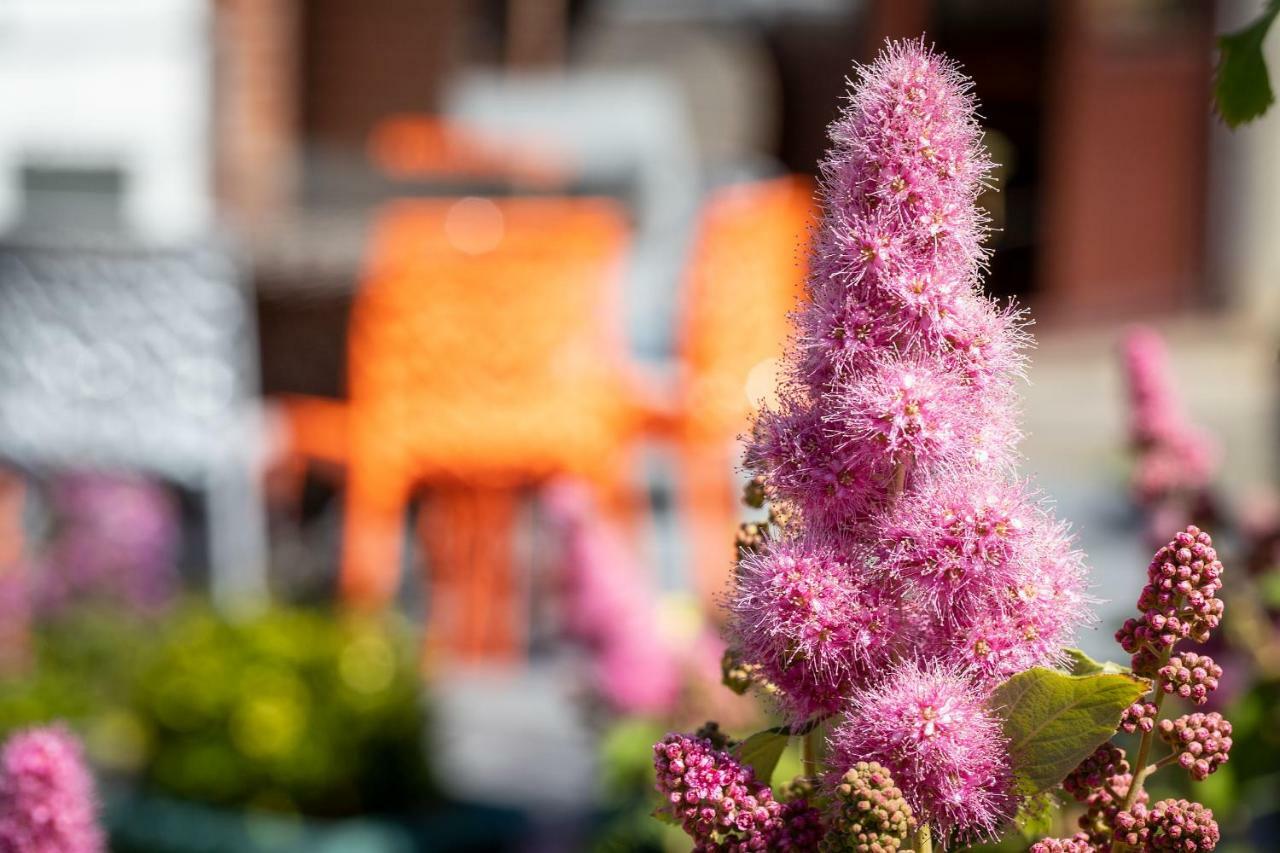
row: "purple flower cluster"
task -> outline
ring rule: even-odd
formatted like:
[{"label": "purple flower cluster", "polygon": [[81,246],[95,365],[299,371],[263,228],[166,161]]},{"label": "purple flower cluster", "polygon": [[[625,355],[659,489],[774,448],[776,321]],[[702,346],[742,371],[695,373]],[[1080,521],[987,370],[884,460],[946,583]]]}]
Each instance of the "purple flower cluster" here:
[{"label": "purple flower cluster", "polygon": [[961,663],[988,685],[1029,667],[1056,661],[1079,623],[1088,618],[1083,591],[1085,571],[1080,553],[1072,548],[1064,526],[1014,483],[983,484],[974,477],[959,481],[928,483],[905,495],[880,518],[880,570],[899,581],[924,614],[928,626],[922,651],[928,657]]},{"label": "purple flower cluster", "polygon": [[1198,705],[1204,704],[1208,698],[1208,694],[1217,689],[1219,680],[1222,676],[1222,669],[1211,657],[1190,652],[1184,652],[1170,658],[1168,664],[1158,670],[1161,686],[1166,693],[1175,694]]},{"label": "purple flower cluster", "polygon": [[1129,773],[1130,767],[1123,749],[1109,742],[1101,745],[1061,782],[1063,789],[1078,801],[1085,802],[1093,791],[1104,786],[1111,777]]},{"label": "purple flower cluster", "polygon": [[105,849],[103,834],[98,826],[93,779],[87,769],[78,743],[69,732],[58,726],[28,730],[12,736],[0,751],[0,849],[6,853],[99,853]]},{"label": "purple flower cluster", "polygon": [[958,672],[935,665],[925,668],[907,663],[890,672],[878,687],[862,689],[851,698],[847,715],[831,736],[834,767],[852,767],[863,761],[876,761],[888,770],[914,812],[943,833],[992,832],[1015,806],[1005,744],[999,720],[987,709],[984,693]]},{"label": "purple flower cluster", "polygon": [[853,684],[876,667],[884,665],[902,636],[903,611],[892,587],[863,584],[858,573],[832,546],[806,540],[779,540],[763,553],[745,555],[737,567],[738,592],[734,604],[741,655],[760,666],[765,677],[782,690],[790,710],[798,719],[839,710]]},{"label": "purple flower cluster", "polygon": [[53,482],[49,494],[55,532],[29,571],[33,604],[40,616],[57,616],[65,607],[88,600],[109,600],[142,611],[153,611],[169,603],[180,589],[177,568],[181,536],[179,513],[174,499],[163,486],[146,479],[98,473],[66,474]]},{"label": "purple flower cluster", "polygon": [[1148,569],[1148,581],[1138,600],[1139,617],[1128,619],[1115,636],[1125,651],[1133,655],[1133,670],[1139,674],[1155,678],[1161,654],[1185,638],[1203,643],[1222,620],[1223,603],[1216,593],[1221,589],[1223,568],[1208,534],[1193,526],[1189,526],[1156,553]]},{"label": "purple flower cluster", "polygon": [[710,739],[670,734],[654,746],[657,789],[667,801],[664,806],[696,842],[705,844],[731,840],[748,842],[769,837],[781,827],[781,804],[775,800],[769,787],[755,780],[754,772],[740,763],[728,753],[716,748]]},{"label": "purple flower cluster", "polygon": [[992,166],[983,147],[969,83],[953,64],[914,41],[892,43],[860,74],[847,108],[830,129],[832,148],[822,165],[824,217],[815,235],[805,302],[799,307],[778,406],[759,413],[746,452],[755,498],[787,506],[796,519],[767,536],[746,535],[729,601],[731,638],[744,663],[756,665],[793,723],[831,712],[846,714],[831,741],[840,773],[861,761],[877,761],[889,769],[918,818],[949,834],[990,833],[1012,815],[1015,805],[1005,740],[984,705],[993,685],[1031,666],[1058,663],[1076,628],[1090,620],[1083,562],[1064,526],[1013,472],[1018,441],[1016,383],[1022,374],[1027,337],[1016,312],[998,306],[980,292],[986,225],[977,203]]},{"label": "purple flower cluster", "polygon": [[[1125,772],[1107,778],[1101,786],[1088,795],[1084,801],[1086,809],[1079,819],[1078,824],[1090,841],[1102,847],[1109,847],[1116,819],[1121,812],[1123,803],[1133,783],[1133,774]],[[1138,805],[1145,805],[1149,800],[1149,794],[1144,790],[1138,792],[1134,802]]]},{"label": "purple flower cluster", "polygon": [[1164,719],[1159,722],[1158,729],[1161,739],[1171,746],[1178,755],[1178,763],[1197,781],[1202,781],[1229,759],[1229,753],[1233,743],[1231,736],[1233,726],[1217,712],[1188,714],[1175,720]]},{"label": "purple flower cluster", "polygon": [[589,676],[595,693],[616,711],[635,714],[659,714],[669,712],[678,700],[680,685],[680,663],[672,646],[652,630],[657,606],[653,592],[621,533],[602,516],[584,487],[567,481],[554,483],[544,490],[545,507],[562,537],[561,601],[566,634],[587,652]]},{"label": "purple flower cluster", "polygon": [[1211,810],[1199,804],[1183,800],[1167,799],[1149,807],[1139,804],[1129,811],[1121,812],[1116,819],[1117,838],[1134,847],[1154,853],[1193,853],[1215,849],[1220,839],[1219,829]]},{"label": "purple flower cluster", "polygon": [[803,797],[779,804],[768,786],[755,780],[754,772],[718,746],[712,739],[672,733],[654,746],[657,788],[665,800],[664,807],[695,841],[695,851],[713,852],[811,850],[816,848],[822,836],[821,816]]},{"label": "purple flower cluster", "polygon": [[1186,524],[1197,504],[1204,502],[1217,462],[1217,449],[1208,436],[1189,422],[1176,387],[1164,342],[1154,330],[1137,327],[1123,341],[1122,353],[1130,400],[1130,440],[1138,458],[1132,481],[1133,493],[1139,504],[1152,510],[1165,529]]}]

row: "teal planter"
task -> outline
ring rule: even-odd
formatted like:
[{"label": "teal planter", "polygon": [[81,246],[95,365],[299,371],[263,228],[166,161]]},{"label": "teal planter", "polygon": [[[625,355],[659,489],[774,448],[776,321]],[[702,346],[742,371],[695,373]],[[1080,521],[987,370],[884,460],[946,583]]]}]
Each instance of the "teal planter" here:
[{"label": "teal planter", "polygon": [[370,817],[334,820],[322,820],[219,808],[136,791],[108,797],[104,814],[114,853],[415,853],[421,851],[479,851],[511,849],[528,828],[522,815],[515,811],[465,804],[437,805],[424,814],[401,819]]}]

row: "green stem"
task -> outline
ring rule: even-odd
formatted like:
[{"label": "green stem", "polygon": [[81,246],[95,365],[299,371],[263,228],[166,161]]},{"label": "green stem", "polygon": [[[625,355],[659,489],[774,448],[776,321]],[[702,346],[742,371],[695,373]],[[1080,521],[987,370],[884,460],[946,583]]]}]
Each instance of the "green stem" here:
[{"label": "green stem", "polygon": [[820,745],[818,735],[818,727],[816,726],[803,736],[802,744],[803,770],[805,776],[811,779],[816,779],[818,775],[819,755]]},{"label": "green stem", "polygon": [[[1155,737],[1155,723],[1158,723],[1161,709],[1165,695],[1158,672],[1167,664],[1173,650],[1172,646],[1163,651],[1156,666],[1157,675],[1153,682],[1152,692],[1154,696],[1152,702],[1156,709],[1152,729],[1143,733],[1136,760],[1133,765],[1137,769],[1121,806],[1122,812],[1131,810],[1141,792],[1146,778],[1161,765],[1148,765],[1148,760]],[[1120,844],[1113,839],[1110,853],[1120,853],[1127,845]]]},{"label": "green stem", "polygon": [[912,849],[918,853],[932,853],[933,850],[931,830],[928,824],[922,824],[916,832],[912,842]]}]

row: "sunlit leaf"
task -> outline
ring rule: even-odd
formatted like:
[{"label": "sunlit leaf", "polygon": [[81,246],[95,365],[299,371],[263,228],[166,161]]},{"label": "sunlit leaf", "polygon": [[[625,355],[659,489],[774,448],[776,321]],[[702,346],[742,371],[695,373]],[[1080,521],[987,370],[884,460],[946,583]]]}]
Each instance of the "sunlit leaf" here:
[{"label": "sunlit leaf", "polygon": [[1150,689],[1148,682],[1130,675],[1104,673],[1076,676],[1046,668],[1036,667],[1013,676],[996,689],[989,705],[1003,720],[1013,766],[1024,794],[1036,794],[1053,788],[1097,747],[1112,736],[1125,709]]}]

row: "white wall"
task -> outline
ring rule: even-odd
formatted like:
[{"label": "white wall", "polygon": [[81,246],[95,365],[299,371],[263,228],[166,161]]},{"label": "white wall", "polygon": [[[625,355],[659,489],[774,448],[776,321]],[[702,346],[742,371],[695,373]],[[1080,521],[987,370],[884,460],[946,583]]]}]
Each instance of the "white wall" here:
[{"label": "white wall", "polygon": [[207,0],[0,0],[0,229],[11,227],[22,215],[21,169],[25,166],[64,168],[119,168],[125,175],[124,211],[127,222],[142,238],[162,241],[179,238],[209,226],[211,215],[210,85],[209,10]]}]

